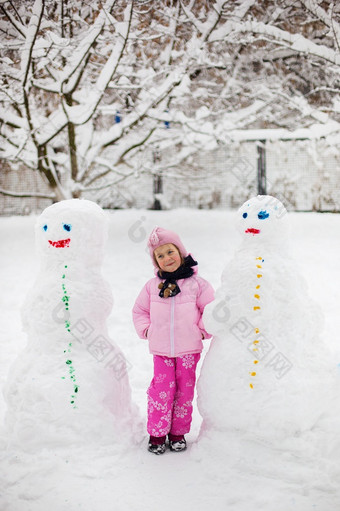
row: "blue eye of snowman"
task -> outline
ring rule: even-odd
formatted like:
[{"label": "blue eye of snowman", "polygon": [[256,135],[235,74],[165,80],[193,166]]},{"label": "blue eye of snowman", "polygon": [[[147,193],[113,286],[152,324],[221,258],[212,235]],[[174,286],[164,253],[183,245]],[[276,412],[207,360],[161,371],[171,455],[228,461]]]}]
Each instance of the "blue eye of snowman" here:
[{"label": "blue eye of snowman", "polygon": [[243,218],[247,218],[248,214],[249,213],[244,212],[246,213],[243,213],[242,217],[243,215]]},{"label": "blue eye of snowman", "polygon": [[258,218],[261,220],[267,219],[269,216],[269,212],[268,214],[266,210],[261,210],[258,214]]},{"label": "blue eye of snowman", "polygon": [[45,232],[46,232],[48,228],[47,224],[46,224],[42,227]]},{"label": "blue eye of snowman", "polygon": [[65,231],[70,232],[72,227],[71,224],[63,224],[63,227]]}]

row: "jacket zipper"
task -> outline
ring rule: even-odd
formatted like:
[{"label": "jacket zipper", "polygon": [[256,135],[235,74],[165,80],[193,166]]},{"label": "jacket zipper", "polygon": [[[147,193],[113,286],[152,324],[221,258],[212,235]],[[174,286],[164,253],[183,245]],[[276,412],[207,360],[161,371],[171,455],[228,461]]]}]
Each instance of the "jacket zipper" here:
[{"label": "jacket zipper", "polygon": [[175,352],[174,343],[174,317],[175,301],[175,297],[172,297],[171,300],[171,308],[170,327],[170,356],[173,357],[174,357]]}]

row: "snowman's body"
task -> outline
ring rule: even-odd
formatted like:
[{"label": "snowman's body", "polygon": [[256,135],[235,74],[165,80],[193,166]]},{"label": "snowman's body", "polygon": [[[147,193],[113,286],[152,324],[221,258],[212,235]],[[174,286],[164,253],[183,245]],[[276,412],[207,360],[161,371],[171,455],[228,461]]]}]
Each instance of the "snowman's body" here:
[{"label": "snowman's body", "polygon": [[299,434],[312,428],[320,415],[319,405],[327,394],[328,371],[326,350],[320,350],[319,334],[322,326],[322,315],[317,305],[309,297],[304,279],[299,275],[294,261],[289,254],[286,210],[279,201],[269,196],[258,196],[246,202],[238,212],[238,225],[243,241],[233,258],[226,266],[223,273],[221,287],[217,290],[215,300],[206,307],[203,318],[206,329],[215,336],[204,361],[198,384],[198,406],[203,419],[202,430],[243,431],[254,437],[265,439],[281,439]]},{"label": "snowman's body", "polygon": [[112,442],[117,434],[122,435],[122,429],[134,429],[135,412],[131,404],[130,388],[127,374],[128,362],[108,334],[106,321],[112,307],[112,294],[101,273],[104,246],[107,235],[107,220],[101,208],[91,201],[69,200],[55,204],[46,209],[39,218],[36,225],[36,242],[41,261],[41,267],[34,286],[27,296],[23,311],[23,321],[28,340],[27,345],[16,361],[9,375],[5,393],[8,409],[6,421],[13,443],[17,443],[26,448],[63,444],[83,444],[87,441]]}]

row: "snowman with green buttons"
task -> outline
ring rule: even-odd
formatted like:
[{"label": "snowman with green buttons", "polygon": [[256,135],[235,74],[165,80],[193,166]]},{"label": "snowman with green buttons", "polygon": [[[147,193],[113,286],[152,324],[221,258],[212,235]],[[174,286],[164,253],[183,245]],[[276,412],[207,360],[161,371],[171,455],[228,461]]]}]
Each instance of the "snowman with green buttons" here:
[{"label": "snowman with green buttons", "polygon": [[203,319],[206,328],[214,337],[203,364],[198,384],[198,406],[203,419],[201,435],[208,434],[212,431],[234,432],[266,442],[274,441],[287,442],[298,435],[307,434],[320,418],[328,400],[327,381],[330,385],[333,377],[326,345],[320,350],[320,341],[323,322],[323,315],[320,307],[309,294],[308,287],[292,254],[290,243],[289,215],[281,201],[271,196],[260,195],[245,202],[237,212],[235,221],[241,239],[232,259],[226,263],[222,274],[220,287],[216,291],[215,300],[206,307]]},{"label": "snowman with green buttons", "polygon": [[92,201],[72,199],[59,202],[45,209],[37,220],[35,229],[37,254],[40,259],[40,269],[34,286],[27,296],[22,312],[24,329],[27,335],[27,345],[16,361],[10,373],[5,392],[8,409],[6,423],[13,443],[27,449],[60,444],[80,445],[87,441],[103,443],[112,443],[114,436],[132,428],[136,412],[131,402],[130,389],[128,377],[129,363],[119,348],[109,336],[106,323],[113,303],[111,290],[101,273],[108,228],[107,217],[101,208]]}]

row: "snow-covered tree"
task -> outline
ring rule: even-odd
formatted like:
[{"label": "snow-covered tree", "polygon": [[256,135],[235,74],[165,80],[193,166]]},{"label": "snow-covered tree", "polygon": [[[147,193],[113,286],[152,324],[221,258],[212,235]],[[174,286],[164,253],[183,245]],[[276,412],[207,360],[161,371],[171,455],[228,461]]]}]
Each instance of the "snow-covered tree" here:
[{"label": "snow-covered tree", "polygon": [[[340,108],[338,96],[340,88],[340,6],[331,1],[301,0],[239,0],[235,1],[181,0],[2,0],[0,4],[1,58],[0,123],[0,158],[36,170],[47,178],[55,199],[80,196],[84,191],[113,185],[128,176],[144,172],[176,168],[195,152],[214,148],[218,144],[228,144],[233,129],[285,127],[289,129],[332,121],[338,127]],[[160,162],[155,153],[165,155]]]}]

